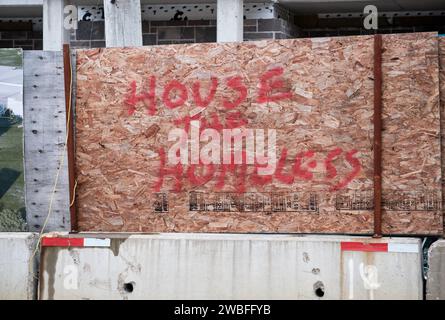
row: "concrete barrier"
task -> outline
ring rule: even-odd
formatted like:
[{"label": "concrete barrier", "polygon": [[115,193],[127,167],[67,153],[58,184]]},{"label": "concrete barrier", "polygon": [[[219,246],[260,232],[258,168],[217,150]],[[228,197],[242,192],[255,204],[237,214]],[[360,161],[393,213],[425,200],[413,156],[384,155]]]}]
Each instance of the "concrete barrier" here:
[{"label": "concrete barrier", "polygon": [[104,234],[80,234],[44,238],[41,258],[40,299],[422,299],[421,244],[420,239],[408,238],[391,238],[373,239],[369,237],[229,234],[154,234],[146,235]]},{"label": "concrete barrier", "polygon": [[427,279],[426,296],[426,300],[445,300],[445,240],[438,240],[431,245],[429,249],[428,256],[428,261],[429,267]]},{"label": "concrete barrier", "polygon": [[19,299],[36,299],[37,288],[36,263],[38,256],[33,259],[30,267],[29,262],[37,241],[37,234],[31,233],[0,233],[0,300]]}]

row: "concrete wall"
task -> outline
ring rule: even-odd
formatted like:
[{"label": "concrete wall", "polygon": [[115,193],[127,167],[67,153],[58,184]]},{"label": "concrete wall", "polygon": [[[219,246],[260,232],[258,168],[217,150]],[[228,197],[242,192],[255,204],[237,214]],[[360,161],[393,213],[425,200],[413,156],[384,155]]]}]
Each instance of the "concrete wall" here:
[{"label": "concrete wall", "polygon": [[[191,43],[216,42],[216,20],[173,20],[171,21],[143,21],[142,28],[143,45],[153,45],[172,44]],[[248,19],[244,21],[244,40],[280,39],[295,38],[299,36],[299,31],[297,27],[282,19]],[[76,48],[105,47],[105,34],[103,21],[79,21],[78,30],[71,35],[71,47]]]},{"label": "concrete wall", "polygon": [[[208,42],[216,42],[216,20],[168,20],[164,21],[142,21],[142,33],[143,45],[153,45]],[[292,38],[296,38],[301,35],[300,29],[295,25],[283,19],[278,18],[276,19],[248,19],[244,20],[244,40],[281,39]],[[25,50],[41,50],[43,45],[43,32],[31,23],[25,31],[23,28],[23,23],[5,22],[0,22],[0,48],[6,48],[19,47]],[[105,47],[105,32],[104,21],[79,21],[77,30],[73,31],[70,36],[70,43],[73,48],[88,48]]]},{"label": "concrete wall", "polygon": [[[375,34],[376,30],[368,30],[364,29],[363,18],[359,16],[353,17],[347,17],[348,13],[343,13],[340,18],[330,14],[329,18],[325,14],[320,17],[316,15],[300,15],[294,16],[294,23],[300,27],[302,36],[307,37],[340,36]],[[390,19],[379,17],[378,24],[378,33],[382,34],[395,33],[429,32],[434,31],[441,33],[445,33],[445,22],[442,16],[416,16],[416,12],[409,12],[410,16],[402,16],[403,13],[399,13],[399,15]]]},{"label": "concrete wall", "polygon": [[[111,237],[110,248],[73,248],[45,247],[42,253],[40,299],[422,299],[421,256],[420,239],[400,238],[378,240],[364,237],[330,236],[253,235],[215,234],[166,234],[144,235],[107,234],[93,235],[87,237]],[[341,243],[346,241],[388,243],[395,248],[410,248],[411,252],[366,252],[342,250]]]},{"label": "concrete wall", "polygon": [[445,240],[439,240],[432,244],[429,250],[428,257],[428,261],[429,267],[427,280],[426,295],[426,300],[445,300]]},{"label": "concrete wall", "polygon": [[36,258],[30,260],[36,244],[37,235],[32,233],[0,233],[0,300],[19,299],[36,299],[36,293],[37,277],[36,272]]},{"label": "concrete wall", "polygon": [[0,48],[21,48],[24,50],[41,50],[43,46],[42,38],[43,36],[41,32],[25,31],[2,31],[0,26]]}]

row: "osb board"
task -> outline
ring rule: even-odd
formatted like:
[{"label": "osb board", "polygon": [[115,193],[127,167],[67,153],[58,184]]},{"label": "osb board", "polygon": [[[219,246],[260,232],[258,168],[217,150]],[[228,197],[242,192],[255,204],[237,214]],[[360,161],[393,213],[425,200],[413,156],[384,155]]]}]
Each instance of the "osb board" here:
[{"label": "osb board", "polygon": [[436,33],[420,33],[405,35],[388,35],[384,37],[383,70],[383,167],[383,190],[384,200],[402,199],[396,203],[398,207],[410,206],[409,202],[423,197],[421,206],[427,206],[429,211],[400,211],[386,210],[383,215],[383,232],[387,234],[398,233],[401,229],[408,233],[443,233],[442,220],[442,210],[433,210],[441,208],[441,172],[439,92],[438,53],[438,38]]},{"label": "osb board", "polygon": [[[249,42],[240,44],[202,44],[83,50],[77,52],[76,152],[78,225],[81,231],[186,232],[273,232],[370,234],[373,230],[372,178],[373,102],[373,36]],[[433,34],[417,34],[384,36],[384,153],[383,158],[385,211],[383,225],[386,234],[442,234],[441,210],[425,201],[425,196],[441,197],[438,91],[437,37]],[[168,140],[169,132],[177,127],[189,131],[187,117],[200,121],[201,127],[225,128],[238,127],[276,131],[277,166],[273,176],[257,176],[254,165],[169,165],[167,156],[163,166],[162,149],[167,155],[174,142]],[[178,89],[165,98],[164,93],[174,79],[186,87],[187,97],[182,105],[172,109],[167,106],[165,100],[179,101]],[[195,82],[200,82],[203,99],[209,94],[213,77],[218,83],[214,97],[206,107],[198,107],[192,92]],[[269,93],[273,98],[286,92],[292,95],[276,101],[263,101],[261,91],[279,79],[283,82]],[[246,98],[233,109],[227,109],[223,102],[236,100],[246,87]],[[155,79],[156,110],[149,109],[151,79]],[[137,95],[147,91],[146,102],[132,99],[131,85],[134,81]],[[227,80],[238,75],[243,85],[237,87]],[[277,72],[270,80],[265,79],[271,69]]]}]

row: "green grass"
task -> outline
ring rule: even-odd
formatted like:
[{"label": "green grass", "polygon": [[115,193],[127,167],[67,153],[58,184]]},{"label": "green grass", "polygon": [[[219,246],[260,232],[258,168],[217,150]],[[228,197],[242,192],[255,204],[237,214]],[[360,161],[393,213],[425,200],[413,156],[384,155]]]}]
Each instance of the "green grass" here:
[{"label": "green grass", "polygon": [[0,49],[0,65],[5,66],[18,67],[22,67],[22,50],[20,49]]},{"label": "green grass", "polygon": [[8,127],[2,125],[0,128],[0,231],[24,231],[26,225],[25,221],[26,215],[25,207],[23,163],[23,127],[20,127],[18,123]]}]

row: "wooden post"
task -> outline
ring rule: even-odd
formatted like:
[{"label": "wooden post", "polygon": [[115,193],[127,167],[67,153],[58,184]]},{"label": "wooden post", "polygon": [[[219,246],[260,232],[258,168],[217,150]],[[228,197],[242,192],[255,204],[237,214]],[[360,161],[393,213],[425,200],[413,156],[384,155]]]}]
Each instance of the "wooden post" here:
[{"label": "wooden post", "polygon": [[140,0],[128,0],[122,1],[108,0],[104,0],[105,32],[106,47],[119,47],[142,46],[142,33],[141,10]]},{"label": "wooden post", "polygon": [[382,235],[382,207],[381,209],[382,201],[382,37],[379,33],[374,36],[374,113],[373,117],[374,131],[374,140],[373,144],[374,158],[374,232],[374,238],[380,238]]},{"label": "wooden post", "polygon": [[68,163],[69,185],[69,190],[71,229],[72,232],[77,232],[77,216],[75,198],[75,167],[74,144],[74,138],[73,111],[71,102],[72,86],[72,73],[71,64],[70,49],[68,44],[64,44],[63,47],[64,74],[65,92],[66,117],[67,129],[66,127],[67,135],[67,155]]}]

